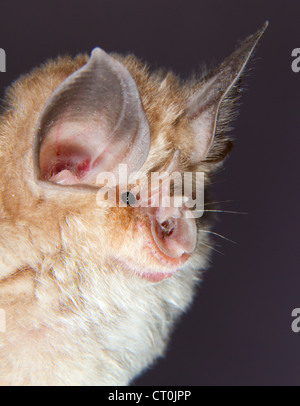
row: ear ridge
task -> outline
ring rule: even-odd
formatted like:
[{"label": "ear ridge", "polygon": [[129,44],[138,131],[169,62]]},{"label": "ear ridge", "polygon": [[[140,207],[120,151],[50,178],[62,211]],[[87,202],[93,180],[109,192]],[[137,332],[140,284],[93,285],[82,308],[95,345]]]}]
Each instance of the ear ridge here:
[{"label": "ear ridge", "polygon": [[[219,123],[220,121],[220,127],[224,129],[234,114],[232,108],[237,95],[239,95],[238,82],[258,43],[268,25],[267,21],[261,29],[254,34],[246,38],[235,50],[232,54],[228,57],[202,81],[193,94],[188,98],[184,115],[187,118],[192,130],[194,139],[194,146],[190,158],[190,162],[193,166],[207,159],[212,158],[213,154],[211,150]],[[225,149],[230,149],[230,139],[226,140],[227,146]],[[223,114],[220,110],[223,109]]]}]

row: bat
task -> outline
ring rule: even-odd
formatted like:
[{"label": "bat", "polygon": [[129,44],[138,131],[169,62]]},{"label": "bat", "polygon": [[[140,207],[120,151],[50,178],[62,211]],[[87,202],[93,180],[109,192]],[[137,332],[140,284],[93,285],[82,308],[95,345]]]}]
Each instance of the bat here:
[{"label": "bat", "polygon": [[[108,54],[100,48],[95,48],[90,56],[83,54],[52,59],[22,76],[7,89],[2,108],[0,126],[1,181],[0,188],[0,312],[5,319],[5,331],[0,331],[0,385],[128,385],[155,360],[164,354],[173,326],[192,301],[211,254],[210,231],[213,225],[210,212],[195,210],[190,204],[201,182],[194,182],[200,172],[204,177],[204,193],[216,170],[222,166],[232,144],[228,131],[235,114],[242,74],[267,26],[266,22],[261,29],[241,42],[231,55],[215,68],[187,81],[182,80],[171,72],[153,71],[133,55]],[[176,181],[188,178],[191,173],[188,184]],[[161,176],[155,184],[153,174]],[[169,198],[168,205],[162,197]]]}]

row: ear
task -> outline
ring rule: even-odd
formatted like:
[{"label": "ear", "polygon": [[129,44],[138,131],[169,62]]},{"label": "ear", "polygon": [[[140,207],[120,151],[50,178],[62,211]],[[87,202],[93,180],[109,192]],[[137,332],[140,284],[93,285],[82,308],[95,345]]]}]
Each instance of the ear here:
[{"label": "ear", "polygon": [[207,158],[215,136],[220,111],[233,94],[236,89],[239,79],[247,64],[257,44],[268,25],[267,21],[262,28],[253,35],[248,37],[233,53],[220,64],[218,68],[209,75],[197,88],[193,94],[189,97],[184,114],[188,120],[193,132],[193,148],[191,152],[190,161],[192,165],[198,164]]},{"label": "ear", "polygon": [[127,69],[119,62],[97,47],[93,51],[87,64],[69,76],[52,94],[46,104],[39,119],[35,135],[33,153],[35,175],[37,180],[52,182],[62,185],[82,185],[96,186],[97,175],[101,172],[110,172],[117,173],[119,163],[127,164],[128,174],[135,173],[140,169],[147,157],[150,143],[149,126],[143,110],[136,84]]}]

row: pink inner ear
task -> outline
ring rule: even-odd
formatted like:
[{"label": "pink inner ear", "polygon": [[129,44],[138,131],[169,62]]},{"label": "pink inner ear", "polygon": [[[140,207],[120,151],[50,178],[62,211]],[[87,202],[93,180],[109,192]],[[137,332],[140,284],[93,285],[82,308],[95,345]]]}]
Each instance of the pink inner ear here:
[{"label": "pink inner ear", "polygon": [[110,167],[110,161],[114,161],[119,158],[109,145],[109,141],[99,143],[99,139],[105,140],[105,134],[103,126],[99,123],[80,123],[68,122],[62,123],[61,119],[60,122],[51,129],[41,147],[40,154],[40,166],[43,179],[53,182],[68,185],[83,183],[92,185],[96,183],[96,179],[99,172],[99,166]]}]

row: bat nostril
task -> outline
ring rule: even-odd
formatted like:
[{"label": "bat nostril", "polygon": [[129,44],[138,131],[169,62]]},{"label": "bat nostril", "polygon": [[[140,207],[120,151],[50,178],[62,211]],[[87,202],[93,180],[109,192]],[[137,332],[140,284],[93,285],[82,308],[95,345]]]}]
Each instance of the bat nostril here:
[{"label": "bat nostril", "polygon": [[160,225],[162,232],[165,236],[171,236],[176,226],[173,220],[172,219],[168,219],[160,223]]}]

